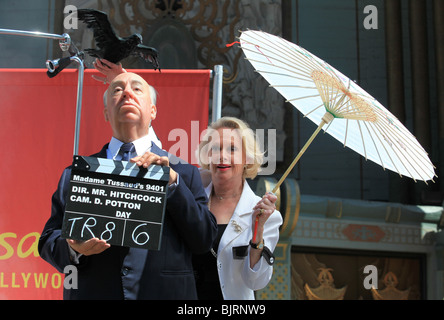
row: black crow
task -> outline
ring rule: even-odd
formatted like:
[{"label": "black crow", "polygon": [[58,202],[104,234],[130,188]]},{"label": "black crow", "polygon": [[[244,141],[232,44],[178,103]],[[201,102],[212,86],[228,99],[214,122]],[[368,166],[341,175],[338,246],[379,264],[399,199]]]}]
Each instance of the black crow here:
[{"label": "black crow", "polygon": [[117,63],[123,59],[131,55],[139,55],[147,61],[151,62],[155,70],[158,69],[160,70],[158,60],[158,53],[156,49],[141,44],[142,42],[142,36],[139,34],[134,34],[125,38],[120,38],[114,31],[109,21],[106,13],[92,9],[80,9],[77,11],[78,15],[78,19],[86,23],[88,28],[93,29],[94,38],[99,49],[85,49],[86,52],[93,57],[101,59],[105,59],[113,63]]}]

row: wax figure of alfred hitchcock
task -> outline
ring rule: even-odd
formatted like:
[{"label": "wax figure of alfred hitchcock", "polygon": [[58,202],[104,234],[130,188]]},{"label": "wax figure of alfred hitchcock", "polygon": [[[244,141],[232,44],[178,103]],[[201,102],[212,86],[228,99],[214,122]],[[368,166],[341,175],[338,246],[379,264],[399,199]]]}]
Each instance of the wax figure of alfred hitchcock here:
[{"label": "wax figure of alfred hitchcock", "polygon": [[42,232],[38,245],[40,256],[62,273],[66,265],[76,265],[78,272],[78,289],[64,289],[64,299],[197,299],[192,263],[192,254],[208,252],[217,233],[217,225],[214,217],[208,209],[206,196],[197,168],[182,161],[173,161],[172,156],[152,143],[148,134],[151,121],[155,119],[157,108],[153,103],[155,91],[143,78],[133,73],[122,73],[113,79],[106,93],[106,104],[104,110],[105,120],[110,123],[113,135],[109,143],[92,156],[120,160],[119,148],[124,143],[133,142],[136,151],[132,154],[133,162],[147,151],[151,152],[149,162],[170,167],[169,186],[160,251],[109,245],[106,241],[95,238],[85,241],[68,240],[61,238],[61,230],[71,171],[70,167],[65,169],[52,199],[51,215]]}]

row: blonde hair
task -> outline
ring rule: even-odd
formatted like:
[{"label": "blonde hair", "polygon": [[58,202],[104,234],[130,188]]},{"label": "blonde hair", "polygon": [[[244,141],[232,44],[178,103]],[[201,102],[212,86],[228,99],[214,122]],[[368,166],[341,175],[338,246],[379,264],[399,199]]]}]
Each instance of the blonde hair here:
[{"label": "blonde hair", "polygon": [[208,146],[211,141],[211,138],[215,131],[222,128],[234,129],[240,133],[242,140],[242,148],[246,158],[246,162],[243,173],[243,178],[247,178],[254,179],[257,175],[263,162],[263,157],[264,153],[261,149],[254,132],[244,121],[234,117],[222,117],[210,125],[204,133],[200,144],[199,145],[197,158],[200,166],[204,169],[209,169],[209,153]]}]

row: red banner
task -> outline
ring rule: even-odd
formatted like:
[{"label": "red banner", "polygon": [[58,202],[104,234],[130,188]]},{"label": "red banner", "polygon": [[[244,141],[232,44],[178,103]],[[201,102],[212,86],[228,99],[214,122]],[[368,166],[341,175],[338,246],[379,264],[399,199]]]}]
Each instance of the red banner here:
[{"label": "red banner", "polygon": [[[38,238],[50,214],[51,198],[63,169],[72,163],[74,142],[76,102],[78,73],[76,69],[66,69],[50,80],[43,69],[0,69],[0,83],[3,93],[0,105],[2,124],[0,128],[0,138],[2,149],[2,159],[0,169],[0,299],[61,299],[64,276],[39,257],[37,249]],[[200,133],[207,127],[208,119],[210,71],[170,70],[155,71],[147,70],[130,70],[142,76],[158,91],[157,108],[157,118],[152,123],[164,149],[195,165],[194,152],[199,142]],[[97,71],[86,69],[84,79],[79,149],[79,155],[89,155],[98,151],[110,140],[111,130],[103,115],[103,94],[107,87],[90,76]]]}]

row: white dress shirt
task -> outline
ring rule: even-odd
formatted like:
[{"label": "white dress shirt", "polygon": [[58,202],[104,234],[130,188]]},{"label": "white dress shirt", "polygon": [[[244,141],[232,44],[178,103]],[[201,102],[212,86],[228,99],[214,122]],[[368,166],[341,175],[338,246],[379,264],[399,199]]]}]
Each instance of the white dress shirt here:
[{"label": "white dress shirt", "polygon": [[[143,155],[145,152],[150,151],[152,142],[148,134],[145,136],[134,141],[132,141],[135,147],[135,151],[130,154],[130,158]],[[123,142],[113,137],[109,143],[107,151],[107,158],[115,160],[122,160],[122,156],[118,153],[120,149],[123,144]]]},{"label": "white dress shirt", "polygon": [[[150,151],[152,143],[155,143],[162,150],[162,144],[159,139],[158,139],[153,127],[150,127],[148,135],[131,142],[135,145],[135,152],[130,155],[130,158],[143,155],[145,152]],[[121,156],[119,154],[120,147],[122,146],[123,142],[113,137],[112,137],[107,150],[107,158],[115,160],[121,160]]]}]

